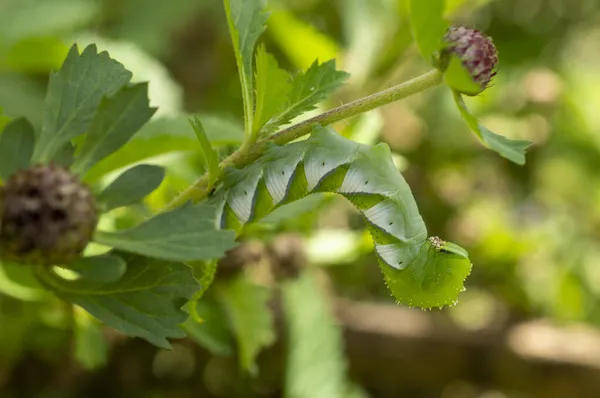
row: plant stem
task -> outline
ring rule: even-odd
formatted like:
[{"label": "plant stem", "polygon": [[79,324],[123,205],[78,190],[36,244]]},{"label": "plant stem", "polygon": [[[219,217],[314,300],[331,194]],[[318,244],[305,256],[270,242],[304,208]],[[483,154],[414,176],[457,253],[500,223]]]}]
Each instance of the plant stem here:
[{"label": "plant stem", "polygon": [[282,145],[301,137],[307,134],[311,131],[314,124],[319,124],[325,126],[374,109],[407,97],[413,94],[420,92],[437,85],[442,82],[442,74],[437,70],[433,70],[418,77],[401,84],[392,87],[333,109],[285,129],[270,137],[268,140],[278,145]]},{"label": "plant stem", "polygon": [[[436,69],[403,83],[333,109],[282,130],[271,136],[257,142],[250,146],[243,146],[220,163],[221,170],[227,167],[235,167],[240,168],[246,166],[254,161],[264,153],[269,144],[283,145],[310,133],[315,123],[325,126],[357,115],[407,97],[438,85],[442,82],[442,73]],[[166,206],[164,210],[171,210],[189,201],[198,201],[206,197],[210,190],[208,175],[206,174],[181,193]]]}]

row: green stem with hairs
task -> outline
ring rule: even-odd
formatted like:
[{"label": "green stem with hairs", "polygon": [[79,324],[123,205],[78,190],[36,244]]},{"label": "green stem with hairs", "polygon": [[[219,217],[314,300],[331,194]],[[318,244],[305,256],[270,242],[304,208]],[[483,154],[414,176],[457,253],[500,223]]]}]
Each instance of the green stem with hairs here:
[{"label": "green stem with hairs", "polygon": [[[228,167],[242,168],[250,164],[260,157],[271,143],[283,145],[310,133],[313,125],[318,124],[325,126],[360,114],[407,97],[438,85],[442,82],[442,73],[437,70],[433,70],[408,81],[333,109],[286,128],[271,136],[257,142],[252,145],[245,145],[225,159],[219,165],[221,169]],[[208,175],[206,173],[170,202],[163,210],[171,210],[189,201],[196,202],[206,197],[210,190]]]}]

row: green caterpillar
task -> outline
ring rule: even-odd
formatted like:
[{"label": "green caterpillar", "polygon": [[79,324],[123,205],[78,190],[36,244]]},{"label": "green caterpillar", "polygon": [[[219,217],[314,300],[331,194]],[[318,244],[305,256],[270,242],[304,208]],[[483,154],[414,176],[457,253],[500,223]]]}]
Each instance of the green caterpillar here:
[{"label": "green caterpillar", "polygon": [[210,200],[217,208],[217,221],[220,228],[239,231],[246,223],[259,220],[279,206],[292,202],[312,193],[329,192],[340,194],[350,201],[363,215],[375,245],[375,250],[388,287],[400,304],[424,308],[441,307],[454,304],[471,269],[468,253],[460,247],[435,237],[428,238],[426,227],[408,185],[392,162],[389,147],[383,143],[373,146],[363,145],[341,137],[333,131],[316,125],[311,137],[307,140],[282,146],[271,146],[264,156],[247,168],[228,170],[222,184]]}]

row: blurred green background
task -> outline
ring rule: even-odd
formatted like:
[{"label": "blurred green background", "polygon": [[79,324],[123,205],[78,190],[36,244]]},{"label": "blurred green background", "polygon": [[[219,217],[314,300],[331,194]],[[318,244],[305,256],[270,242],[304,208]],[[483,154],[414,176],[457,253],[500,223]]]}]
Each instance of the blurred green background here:
[{"label": "blurred green background", "polygon": [[[251,229],[244,238],[257,250],[283,251],[283,261],[308,261],[344,335],[344,360],[354,386],[347,397],[539,398],[600,397],[600,179],[600,2],[593,0],[447,0],[447,16],[452,22],[470,24],[492,36],[500,54],[500,68],[492,86],[468,104],[487,126],[501,135],[535,142],[522,168],[481,147],[457,113],[448,89],[435,89],[334,126],[340,133],[364,143],[387,142],[395,153],[431,234],[456,242],[469,250],[474,268],[456,308],[426,312],[394,306],[376,265],[371,245],[359,215],[343,200],[328,197],[306,200]],[[125,148],[97,166],[91,182],[101,183],[103,175],[140,160],[169,165],[168,180],[147,202],[149,209],[158,208],[202,172],[185,114],[201,113],[223,155],[231,151],[241,138],[241,95],[221,0],[0,0],[0,106],[8,116],[25,115],[37,126],[41,122],[43,101],[49,71],[59,68],[71,44],[95,42],[134,73],[134,80],[150,80],[151,103],[160,108],[156,118]],[[293,342],[280,339],[259,357],[259,373],[253,378],[239,370],[228,341],[213,341],[222,321],[216,318],[212,334],[201,330],[169,352],[87,325],[95,323],[83,313],[70,320],[57,300],[16,283],[18,270],[0,268],[0,397],[278,397],[296,375],[283,365]],[[403,81],[428,70],[412,43],[403,0],[270,0],[271,17],[263,41],[283,66],[292,71],[308,67],[316,59],[338,58],[338,67],[353,74],[349,84],[323,105],[321,111]],[[117,213],[105,222],[126,225],[140,214]],[[251,277],[267,286],[273,283],[256,268]],[[209,313],[215,299],[209,292],[204,305]],[[316,396],[328,398],[326,385]],[[309,327],[303,339],[312,339]],[[319,390],[318,376],[311,383]],[[304,365],[313,366],[309,356]]]}]

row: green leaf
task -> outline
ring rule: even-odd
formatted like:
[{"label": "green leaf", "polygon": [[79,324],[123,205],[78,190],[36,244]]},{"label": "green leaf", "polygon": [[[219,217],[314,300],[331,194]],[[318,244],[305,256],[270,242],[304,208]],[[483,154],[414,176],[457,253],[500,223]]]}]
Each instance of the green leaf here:
[{"label": "green leaf", "polygon": [[61,65],[68,53],[69,49],[62,38],[55,36],[34,36],[22,39],[12,45],[9,50],[5,53],[5,57],[0,63],[4,63],[7,69],[9,69],[33,75],[38,74],[46,74],[51,70],[59,69]]},{"label": "green leaf", "polygon": [[159,214],[145,222],[131,229],[112,233],[97,231],[94,240],[99,243],[133,253],[174,261],[208,260],[221,257],[228,250],[235,246],[235,231],[218,230],[215,221],[215,209],[211,206],[206,204],[194,205],[188,204],[171,211]]},{"label": "green leaf", "polygon": [[46,97],[44,118],[41,131],[38,137],[33,157],[33,162],[50,162],[63,146],[72,139],[84,133],[88,128],[104,95],[112,95],[131,80],[131,73],[124,68],[122,64],[110,58],[107,52],[97,53],[96,45],[89,45],[79,56],[76,44],[71,49],[60,71],[51,75],[48,90]]},{"label": "green leaf", "polygon": [[101,204],[104,211],[108,211],[113,209],[130,205],[138,202],[151,193],[161,184],[165,176],[165,169],[159,166],[142,164],[132,167],[124,172],[97,196],[97,201]]},{"label": "green leaf", "polygon": [[[0,87],[3,87],[0,91],[0,104],[4,109],[6,115],[12,115],[25,116],[31,121],[34,126],[41,124],[44,107],[44,97],[46,93],[32,77],[28,77],[23,74],[11,73],[0,73]],[[6,116],[0,118],[4,119]]]},{"label": "green leaf", "polygon": [[36,267],[36,274],[41,281],[61,298],[83,308],[96,318],[107,325],[129,336],[140,337],[162,348],[171,348],[167,338],[181,338],[186,335],[179,327],[189,316],[181,309],[199,287],[193,278],[190,269],[182,263],[165,261],[124,253],[115,253],[127,261],[127,270],[124,276],[117,281],[108,283],[83,279],[73,280],[62,279],[48,267]]},{"label": "green leaf", "polygon": [[200,322],[201,318],[197,311],[197,307],[202,303],[201,299],[205,296],[203,295],[212,284],[215,278],[217,269],[218,261],[217,259],[204,261],[200,260],[185,262],[191,268],[194,279],[199,283],[200,287],[196,292],[191,300],[190,300],[188,308],[195,322]]},{"label": "green leaf", "polygon": [[[399,28],[407,24],[400,22],[400,16],[398,12],[398,2],[362,0],[346,0],[340,3],[342,15],[341,20],[343,24],[346,49],[344,56],[344,68],[352,74],[353,84],[366,84],[365,80],[371,76],[380,61],[382,53],[389,57],[393,52],[395,56],[402,47],[394,35],[397,35]],[[393,46],[393,51],[385,51],[387,46]]]},{"label": "green leaf", "polygon": [[292,87],[288,99],[284,105],[283,110],[275,117],[274,117],[264,126],[263,131],[268,132],[274,131],[281,125],[289,123],[291,120],[305,112],[315,109],[316,105],[321,101],[325,99],[348,79],[350,75],[345,72],[336,70],[336,64],[334,59],[320,64],[316,60],[306,72],[299,74],[292,79]]},{"label": "green leaf", "polygon": [[61,148],[54,158],[53,163],[66,167],[70,167],[73,163],[75,158],[76,147],[71,143],[67,143]]},{"label": "green leaf", "polygon": [[219,166],[218,154],[213,148],[208,137],[205,129],[200,119],[197,116],[188,120],[193,129],[200,144],[202,152],[205,169],[208,171],[209,179],[209,186],[212,186],[219,178],[221,174],[221,170]]},{"label": "green leaf", "polygon": [[204,114],[192,115],[184,114],[180,116],[155,118],[145,125],[133,139],[144,138],[149,138],[166,135],[185,137],[190,140],[186,142],[188,150],[193,150],[195,147],[188,144],[198,139],[189,128],[189,118],[199,117],[209,140],[213,146],[237,145],[241,143],[243,139],[243,127],[235,120],[217,115],[211,114]]},{"label": "green leaf", "polygon": [[452,54],[447,68],[444,72],[444,82],[453,90],[464,94],[473,96],[478,94],[482,91],[482,87],[476,82],[462,63],[459,58]]},{"label": "green leaf", "polygon": [[463,11],[467,11],[471,13],[474,13],[480,8],[491,2],[493,0],[446,0],[445,14],[448,15],[459,14]]},{"label": "green leaf", "polygon": [[292,12],[280,7],[271,13],[269,20],[268,34],[295,67],[303,69],[310,67],[315,59],[331,59],[337,57],[341,51],[341,46],[333,37],[319,30],[313,25],[296,15]]},{"label": "green leaf", "polygon": [[0,293],[18,300],[27,302],[44,301],[49,298],[49,294],[33,275],[31,267],[20,264],[4,261],[0,259]]},{"label": "green leaf", "polygon": [[[189,127],[188,115],[183,116],[155,118],[148,123],[126,144],[119,150],[101,161],[87,172],[84,179],[89,182],[94,182],[106,174],[140,161],[173,152],[184,152],[193,151],[197,146],[197,139]],[[239,145],[243,138],[243,129],[239,124],[228,119],[212,115],[200,115],[209,140],[213,146],[232,145]]]},{"label": "green leaf", "polygon": [[75,309],[74,314],[75,326],[74,330],[75,350],[75,357],[86,369],[91,370],[98,369],[106,365],[108,358],[108,344],[102,332],[102,328],[101,324],[87,313],[83,311]]},{"label": "green leaf", "polygon": [[214,7],[215,1],[181,0],[171,0],[167,2],[163,0],[126,0],[115,4],[119,10],[119,18],[111,21],[111,36],[118,37],[141,46],[148,53],[166,56],[171,49],[172,43],[171,39],[172,33],[189,23],[193,23],[195,17],[207,8]]},{"label": "green leaf", "polygon": [[478,122],[478,121],[469,111],[460,93],[454,91],[454,99],[463,118],[471,129],[489,149],[491,149],[507,159],[517,164],[521,165],[525,165],[525,155],[526,151],[532,142],[521,140],[512,140],[496,134],[492,132]]},{"label": "green leaf", "polygon": [[309,273],[304,273],[296,280],[285,283],[283,287],[283,299],[285,315],[287,340],[287,361],[285,381],[285,397],[304,398],[315,398],[344,397],[349,387],[349,380],[347,380],[347,365],[345,361],[342,332],[335,320],[326,298],[320,290],[314,276]]},{"label": "green leaf", "polygon": [[15,171],[25,169],[29,166],[35,143],[35,130],[29,121],[25,118],[18,118],[7,124],[0,138],[0,177],[6,181]]},{"label": "green leaf", "polygon": [[98,12],[99,4],[89,0],[39,0],[37,1],[26,1],[2,2],[2,14],[0,14],[0,35],[9,43],[13,43],[21,39],[36,37],[48,37],[57,34],[71,32],[78,28],[83,26],[92,21]]},{"label": "green leaf", "polygon": [[126,86],[110,97],[105,97],[102,101],[91,125],[73,168],[76,172],[83,173],[96,163],[119,149],[130,140],[133,136],[155,113],[156,109],[149,106],[148,83],[141,83],[130,86]]},{"label": "green leaf", "polygon": [[451,242],[447,242],[445,241],[442,246],[441,249],[442,250],[449,253],[455,254],[461,257],[465,258],[469,258],[469,254],[468,253],[465,249],[458,245]]},{"label": "green leaf", "polygon": [[[32,337],[35,338],[32,334],[43,334],[47,329],[39,329],[41,319],[48,313],[48,306],[44,306],[38,303],[15,302],[2,297],[1,301],[4,309],[0,312],[0,325],[2,325],[2,333],[0,333],[0,368],[2,368],[4,373],[22,360],[26,352],[37,349],[35,343],[32,344]],[[47,344],[44,348],[50,348]]]},{"label": "green leaf", "polygon": [[196,309],[198,317],[203,320],[201,323],[195,320],[193,315],[182,325],[188,336],[215,355],[224,356],[231,356],[233,353],[233,340],[226,315],[218,303],[211,297],[207,297],[197,303]]},{"label": "green leaf", "polygon": [[214,287],[217,295],[228,317],[230,326],[234,333],[238,344],[240,365],[252,374],[256,374],[257,370],[255,361],[257,356],[262,349],[272,344],[275,340],[275,334],[272,314],[268,304],[271,297],[271,291],[264,287],[255,285],[242,276],[222,283]]},{"label": "green leaf", "polygon": [[252,66],[253,60],[253,53],[258,39],[265,29],[268,15],[265,11],[266,5],[266,0],[224,0],[225,8],[239,73],[244,103],[244,111],[246,123],[246,130],[249,135],[252,131],[252,119],[254,107],[253,70]]},{"label": "green leaf", "polygon": [[525,153],[532,143],[530,141],[522,140],[512,140],[500,135],[493,133],[484,126],[480,125],[479,126],[484,141],[490,149],[494,150],[502,156],[519,165],[524,165],[526,161],[525,158]]},{"label": "green leaf", "polygon": [[409,17],[413,36],[422,55],[426,61],[432,62],[434,54],[442,48],[442,40],[446,32],[448,25],[443,17],[445,8],[445,0],[410,0],[410,13]]},{"label": "green leaf", "polygon": [[185,263],[191,267],[193,276],[197,280],[201,287],[196,293],[194,297],[197,301],[202,297],[204,293],[213,282],[216,275],[218,262],[215,258],[215,260],[199,261],[190,261]]},{"label": "green leaf", "polygon": [[254,116],[253,128],[256,133],[272,118],[280,114],[284,109],[285,103],[292,89],[291,82],[291,77],[288,72],[280,68],[275,58],[271,54],[267,53],[264,46],[259,46],[256,57],[256,108]]},{"label": "green leaf", "polygon": [[125,274],[127,267],[125,260],[117,255],[110,253],[95,256],[83,257],[70,264],[67,268],[75,272],[87,280],[99,282],[113,282],[118,280]]},{"label": "green leaf", "polygon": [[5,126],[11,121],[11,118],[10,117],[3,114],[4,111],[2,107],[0,105],[0,131],[4,130]]}]

